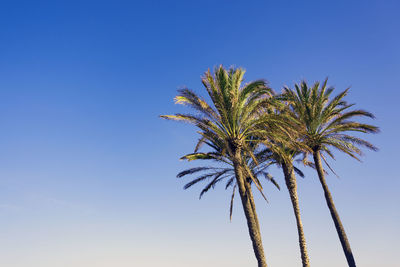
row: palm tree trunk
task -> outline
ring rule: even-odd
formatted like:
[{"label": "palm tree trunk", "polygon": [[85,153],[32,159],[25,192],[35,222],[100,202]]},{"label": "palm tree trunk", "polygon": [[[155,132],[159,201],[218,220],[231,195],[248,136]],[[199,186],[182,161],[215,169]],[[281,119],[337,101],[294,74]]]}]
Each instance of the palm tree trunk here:
[{"label": "palm tree trunk", "polygon": [[297,192],[297,185],[292,163],[282,163],[283,173],[284,171],[285,180],[290,196],[296,220],[298,232],[302,263],[303,267],[309,267],[310,265],[307,251],[306,242],[301,219],[299,204]]},{"label": "palm tree trunk", "polygon": [[260,232],[260,227],[259,223],[258,218],[256,215],[256,212],[254,199],[253,194],[252,192],[250,182],[249,184],[246,180],[245,184],[246,192],[249,198],[253,213],[255,214],[255,219],[257,226],[257,227]]},{"label": "palm tree trunk", "polygon": [[235,175],[245,215],[247,222],[249,233],[253,245],[253,249],[258,262],[258,267],[267,267],[267,265],[264,253],[258,221],[258,219],[250,200],[248,191],[245,185],[246,182],[243,176],[243,172],[244,170],[242,166],[241,153],[240,149],[236,149],[233,162],[235,173]]},{"label": "palm tree trunk", "polygon": [[256,213],[256,211],[254,199],[253,194],[251,189],[251,185],[245,178],[245,182],[244,182],[246,190],[246,194],[248,197],[250,201],[251,207],[252,208],[250,212],[251,213],[252,213],[255,220],[258,232],[258,233],[261,237],[261,232],[258,217]]},{"label": "palm tree trunk", "polygon": [[322,165],[319,150],[313,153],[314,160],[317,170],[318,176],[324,191],[326,202],[330,211],[332,219],[333,219],[337,233],[339,237],[342,247],[348,263],[348,267],[354,267],[356,266],[352,251],[346,234],[338,213],[336,209],[330,192],[327,185],[324,175],[324,171]]}]

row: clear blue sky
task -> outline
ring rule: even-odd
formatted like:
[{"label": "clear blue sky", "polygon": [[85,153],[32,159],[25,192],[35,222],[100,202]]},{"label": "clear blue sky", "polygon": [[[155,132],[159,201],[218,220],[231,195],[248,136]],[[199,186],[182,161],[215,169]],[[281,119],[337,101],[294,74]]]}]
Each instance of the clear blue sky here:
[{"label": "clear blue sky", "polygon": [[[381,127],[382,133],[366,138],[381,148],[378,153],[367,152],[362,163],[340,156],[332,164],[341,177],[328,176],[328,181],[360,267],[397,266],[400,231],[398,155],[400,60],[400,4],[394,1],[94,1],[0,1],[0,265],[10,267],[106,267],[252,266],[256,265],[239,201],[235,203],[233,222],[229,222],[229,193],[219,187],[198,201],[199,186],[183,192],[183,181],[174,178],[177,172],[192,165],[178,161],[179,157],[193,150],[195,135],[192,127],[159,119],[157,115],[174,113],[180,109],[171,101],[177,89],[185,85],[202,93],[200,77],[204,71],[219,64],[240,66],[246,69],[246,81],[265,77],[275,90],[303,79],[313,82],[329,76],[330,84],[341,90],[352,86],[348,99],[378,116],[374,123]],[[312,265],[330,267],[345,266],[345,260],[315,173],[307,169],[305,179],[299,179],[299,193],[306,236]],[[266,255],[271,266],[301,266],[294,218],[286,189],[278,192],[266,184],[270,205],[257,199]],[[271,170],[282,185],[280,170]]]}]

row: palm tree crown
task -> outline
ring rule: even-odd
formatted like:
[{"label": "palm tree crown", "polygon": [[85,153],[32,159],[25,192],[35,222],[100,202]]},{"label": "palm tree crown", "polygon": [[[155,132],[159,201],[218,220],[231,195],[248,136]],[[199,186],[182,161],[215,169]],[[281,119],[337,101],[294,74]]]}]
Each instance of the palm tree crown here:
[{"label": "palm tree crown", "polygon": [[318,81],[310,88],[304,80],[300,85],[295,84],[295,90],[285,87],[283,93],[284,99],[290,102],[290,106],[296,117],[303,127],[302,138],[303,143],[312,151],[321,151],[333,158],[335,158],[330,148],[333,147],[341,151],[354,158],[358,159],[362,153],[360,146],[366,147],[373,150],[377,150],[375,146],[363,139],[350,135],[349,132],[373,133],[378,132],[378,127],[351,120],[356,117],[365,117],[374,118],[373,114],[361,109],[348,111],[354,104],[349,104],[342,99],[347,95],[349,89],[347,89],[330,100],[330,96],[334,89],[333,87],[327,87],[327,79],[321,86]]},{"label": "palm tree crown", "polygon": [[214,77],[209,70],[205,74],[202,78],[202,82],[212,100],[213,106],[208,104],[205,100],[187,88],[179,90],[179,95],[175,97],[175,103],[189,106],[199,112],[195,115],[191,114],[164,115],[160,117],[167,119],[184,121],[193,124],[199,128],[201,137],[196,147],[196,152],[185,157],[190,160],[207,157],[213,157],[213,153],[197,153],[198,148],[205,143],[213,148],[217,148],[229,157],[233,157],[233,149],[240,147],[245,154],[249,153],[253,158],[252,151],[249,147],[249,143],[253,142],[252,138],[256,133],[261,131],[261,125],[268,121],[267,116],[260,116],[260,111],[270,99],[273,93],[271,89],[266,86],[266,82],[262,80],[253,81],[241,87],[244,73],[244,69],[229,69],[229,72],[221,66],[215,70]]}]

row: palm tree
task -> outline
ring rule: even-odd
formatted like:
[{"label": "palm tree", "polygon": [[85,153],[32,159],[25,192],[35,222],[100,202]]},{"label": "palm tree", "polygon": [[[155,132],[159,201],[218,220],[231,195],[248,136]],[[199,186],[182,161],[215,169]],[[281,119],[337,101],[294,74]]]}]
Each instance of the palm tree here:
[{"label": "palm tree", "polygon": [[337,95],[331,100],[328,100],[334,88],[332,87],[327,88],[327,79],[321,86],[318,81],[310,88],[304,80],[300,85],[295,84],[295,91],[284,87],[284,99],[288,101],[294,116],[300,121],[303,126],[302,136],[301,141],[307,146],[313,157],[316,170],[324,192],[326,201],[336,228],[341,244],[349,266],[353,267],[356,266],[352,251],[346,234],[325,179],[321,158],[327,165],[332,170],[326,161],[325,155],[335,158],[330,148],[334,148],[358,160],[362,153],[361,146],[373,150],[377,150],[377,148],[365,140],[350,134],[351,132],[370,133],[376,133],[380,130],[376,127],[368,124],[352,121],[357,117],[363,117],[374,118],[374,115],[364,110],[348,110],[353,106],[342,99],[348,94],[348,89]]},{"label": "palm tree", "polygon": [[[175,99],[175,103],[186,105],[196,110],[199,114],[181,114],[160,116],[163,118],[187,122],[193,124],[200,129],[199,133],[201,137],[196,147],[204,143],[221,153],[224,157],[228,158],[233,167],[236,181],[254,250],[259,266],[267,266],[262,243],[257,216],[250,199],[251,189],[247,184],[245,173],[249,169],[243,158],[251,158],[256,161],[253,151],[257,146],[257,140],[253,137],[259,134],[270,135],[279,130],[279,120],[260,111],[270,100],[273,91],[266,86],[266,82],[262,80],[254,81],[241,86],[245,70],[231,68],[227,71],[221,66],[215,69],[214,75],[208,70],[201,79],[213,104],[212,106],[189,89],[181,89]],[[222,158],[214,152],[204,153],[197,152],[184,156],[189,160]],[[251,174],[250,177],[259,190],[262,189]],[[267,130],[260,126],[267,124],[271,125]]]}]

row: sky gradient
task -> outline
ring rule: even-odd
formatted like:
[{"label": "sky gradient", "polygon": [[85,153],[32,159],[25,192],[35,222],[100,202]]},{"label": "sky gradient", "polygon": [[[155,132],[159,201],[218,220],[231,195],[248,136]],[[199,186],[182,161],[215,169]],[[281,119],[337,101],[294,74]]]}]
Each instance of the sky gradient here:
[{"label": "sky gradient", "polygon": [[[400,3],[393,1],[234,1],[1,1],[0,13],[0,265],[10,267],[109,267],[252,266],[256,264],[240,202],[236,198],[233,220],[229,222],[230,193],[221,186],[209,192],[199,201],[200,185],[184,191],[184,181],[175,178],[176,174],[187,167],[197,165],[178,161],[179,157],[193,150],[197,137],[192,126],[161,120],[158,116],[184,110],[172,103],[177,89],[186,86],[204,95],[200,77],[207,69],[220,65],[246,68],[246,82],[264,77],[275,91],[305,79],[311,82],[329,77],[329,84],[341,91],[351,86],[347,100],[375,114],[377,118],[373,123],[381,128],[381,134],[365,137],[380,148],[379,152],[367,152],[361,163],[339,154],[332,165],[341,178],[329,175],[327,179],[347,233],[358,265],[365,267],[397,267],[400,247],[399,177],[397,167],[399,120],[398,104],[400,77]],[[311,265],[329,267],[345,266],[345,259],[315,172],[303,168],[307,177],[298,179],[300,205]],[[265,191],[271,203],[267,204],[257,195],[257,205],[266,257],[270,266],[301,266],[295,222],[287,190],[279,191],[265,183]],[[271,172],[283,186],[281,170],[271,168]]]}]

